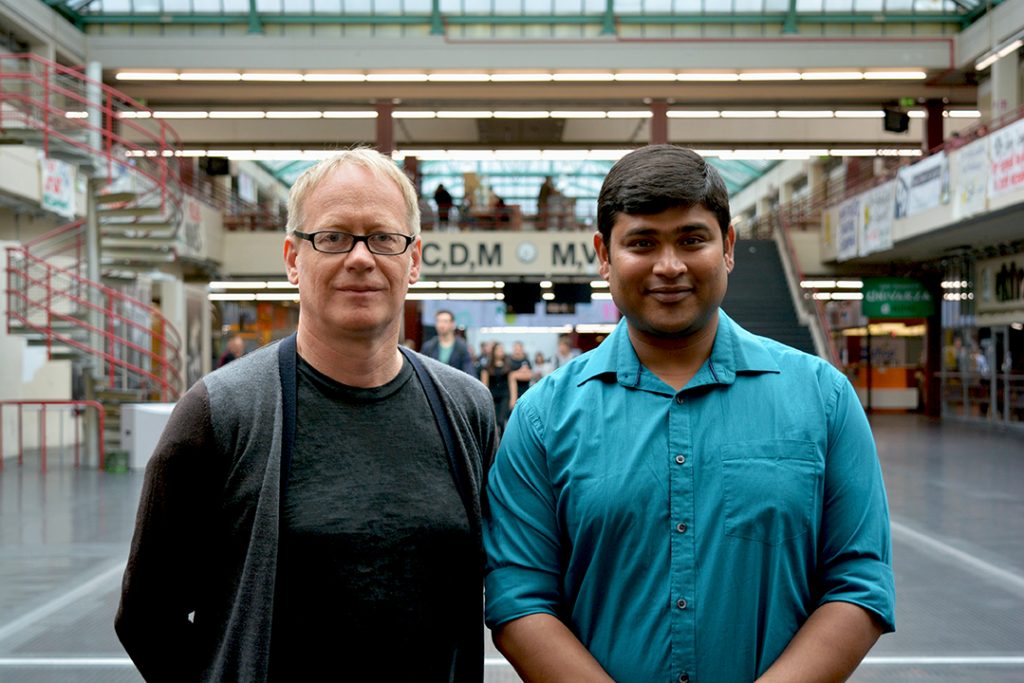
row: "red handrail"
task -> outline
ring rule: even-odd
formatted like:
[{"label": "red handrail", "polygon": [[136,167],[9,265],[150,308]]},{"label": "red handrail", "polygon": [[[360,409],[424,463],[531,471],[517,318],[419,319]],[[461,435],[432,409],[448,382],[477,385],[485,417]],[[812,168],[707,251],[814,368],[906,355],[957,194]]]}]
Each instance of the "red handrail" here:
[{"label": "red handrail", "polygon": [[[47,469],[47,447],[46,424],[45,420],[47,406],[71,406],[77,409],[91,408],[97,411],[98,417],[98,467],[102,470],[105,465],[105,446],[103,436],[105,425],[105,414],[103,405],[97,401],[87,400],[0,400],[0,472],[2,472],[4,463],[3,450],[3,408],[10,405],[18,407],[18,462],[19,466],[23,464],[24,449],[23,434],[23,407],[28,406],[40,406],[41,433],[40,438],[41,469],[44,474]],[[79,424],[76,418],[75,449],[75,467],[80,466],[79,445]],[[78,418],[77,410],[73,417]]]}]

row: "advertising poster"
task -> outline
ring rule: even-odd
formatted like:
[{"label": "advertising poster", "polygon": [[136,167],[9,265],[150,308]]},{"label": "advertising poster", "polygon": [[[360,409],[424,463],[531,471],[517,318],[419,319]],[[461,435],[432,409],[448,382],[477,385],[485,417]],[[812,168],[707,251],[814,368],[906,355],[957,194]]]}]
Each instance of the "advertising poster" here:
[{"label": "advertising poster", "polygon": [[910,166],[899,169],[897,176],[896,203],[896,218],[903,218],[949,203],[949,163],[945,152],[940,152]]},{"label": "advertising poster", "polygon": [[837,230],[837,261],[844,261],[858,256],[858,237],[860,216],[861,196],[857,196],[844,202],[839,206]]},{"label": "advertising poster", "polygon": [[1019,188],[1024,185],[1024,119],[990,133],[987,139],[989,143],[990,181],[990,189],[989,196],[993,197]]},{"label": "advertising poster", "polygon": [[863,207],[863,213],[860,229],[859,254],[863,256],[879,251],[891,249],[893,245],[893,228],[896,181],[889,181],[861,195]]},{"label": "advertising poster", "polygon": [[969,144],[958,150],[953,158],[956,166],[955,185],[953,192],[953,207],[954,217],[960,219],[985,212],[987,208],[987,193],[989,177],[988,139],[980,139]]},{"label": "advertising poster", "polygon": [[68,218],[73,218],[75,213],[75,168],[71,165],[58,160],[44,158],[41,163],[42,181],[42,194],[41,207]]},{"label": "advertising poster", "polygon": [[980,288],[980,294],[975,302],[977,313],[990,313],[1010,311],[1024,311],[1024,254],[1016,254],[991,259],[979,260],[976,266]]}]

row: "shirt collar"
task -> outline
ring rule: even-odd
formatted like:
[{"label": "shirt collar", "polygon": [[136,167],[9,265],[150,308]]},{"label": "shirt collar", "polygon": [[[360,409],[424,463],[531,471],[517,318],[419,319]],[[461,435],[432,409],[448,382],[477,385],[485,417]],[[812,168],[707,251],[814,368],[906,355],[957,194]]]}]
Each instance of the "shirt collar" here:
[{"label": "shirt collar", "polygon": [[[733,384],[738,373],[781,372],[778,364],[772,355],[757,338],[734,322],[723,310],[719,309],[718,328],[710,357],[686,388],[708,384]],[[636,388],[641,384],[642,366],[629,338],[627,323],[623,317],[609,336],[585,358],[585,366],[579,376],[579,385],[603,375],[614,375],[620,385]]]}]

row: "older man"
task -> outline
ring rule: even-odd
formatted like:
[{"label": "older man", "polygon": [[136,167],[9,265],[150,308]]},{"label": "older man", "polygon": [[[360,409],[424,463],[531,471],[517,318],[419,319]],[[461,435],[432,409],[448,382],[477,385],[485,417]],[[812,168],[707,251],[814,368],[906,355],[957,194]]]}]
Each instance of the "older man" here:
[{"label": "older man", "polygon": [[487,616],[499,648],[526,680],[711,683],[820,683],[845,680],[880,635],[894,627],[894,598],[887,502],[870,428],[849,380],[826,362],[743,330],[720,309],[735,254],[726,187],[716,170],[690,150],[660,144],[631,152],[612,167],[599,194],[596,245],[600,271],[624,319],[597,349],[572,360],[531,388],[517,403],[489,478]]},{"label": "older man", "polygon": [[420,271],[421,247],[416,191],[389,158],[363,148],[338,154],[307,171],[292,188],[284,256],[289,281],[298,285],[301,306],[297,334],[248,355],[199,381],[179,402],[148,467],[116,625],[119,637],[146,680],[188,681],[341,680],[398,680],[413,670],[421,680],[480,681],[482,677],[480,491],[484,463],[494,447],[495,431],[489,392],[464,373],[398,347],[405,295]]}]

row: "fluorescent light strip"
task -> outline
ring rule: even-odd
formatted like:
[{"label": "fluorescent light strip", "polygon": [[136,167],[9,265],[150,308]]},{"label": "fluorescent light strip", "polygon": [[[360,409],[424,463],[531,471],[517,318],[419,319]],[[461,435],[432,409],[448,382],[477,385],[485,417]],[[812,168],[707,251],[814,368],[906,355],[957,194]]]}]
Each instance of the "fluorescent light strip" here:
[{"label": "fluorescent light strip", "polygon": [[361,73],[308,73],[303,76],[304,82],[365,82],[367,79],[366,75]]},{"label": "fluorescent light strip", "polygon": [[668,118],[690,119],[714,119],[721,118],[721,112],[710,110],[705,111],[693,110],[670,110],[666,113]]},{"label": "fluorescent light strip", "polygon": [[638,110],[636,111],[608,111],[606,116],[610,119],[643,119],[652,118],[653,114],[650,110]]},{"label": "fluorescent light strip", "polygon": [[435,73],[426,75],[429,82],[489,82],[491,77],[487,74],[479,73]]},{"label": "fluorescent light strip", "polygon": [[266,118],[271,119],[319,119],[323,117],[323,112],[319,111],[266,111]]},{"label": "fluorescent light strip", "polygon": [[764,81],[793,81],[801,79],[801,74],[796,72],[777,72],[773,73],[765,72],[744,72],[739,74],[738,80],[742,82],[745,81],[751,82]]},{"label": "fluorescent light strip", "polygon": [[262,289],[266,288],[268,283],[265,281],[212,281],[208,284],[210,289],[223,290],[236,289],[249,290]]},{"label": "fluorescent light strip", "polygon": [[277,292],[271,293],[258,293],[255,297],[257,301],[290,301],[299,302],[299,293]]},{"label": "fluorescent light strip", "polygon": [[509,73],[505,74],[492,74],[489,79],[494,82],[549,82],[554,80],[553,74],[549,73]]},{"label": "fluorescent light strip", "polygon": [[88,112],[84,111],[69,111],[65,113],[65,118],[72,119],[85,119],[89,117]]},{"label": "fluorescent light strip", "polygon": [[392,117],[396,119],[433,119],[437,117],[437,112],[431,111],[405,111],[397,110],[392,112]]},{"label": "fluorescent light strip", "polygon": [[179,80],[179,75],[175,72],[144,72],[122,71],[115,74],[115,80],[147,80],[174,81]]},{"label": "fluorescent light strip", "polygon": [[571,325],[564,325],[560,326],[488,326],[480,328],[479,333],[483,335],[504,334],[563,334],[570,333],[574,330]]},{"label": "fluorescent light strip", "polygon": [[494,111],[492,114],[493,118],[500,119],[541,119],[550,118],[550,112],[546,111]]},{"label": "fluorescent light strip", "polygon": [[183,72],[179,74],[179,80],[184,81],[239,81],[243,79],[241,73],[235,72]]},{"label": "fluorescent light strip", "polygon": [[208,300],[213,301],[256,301],[256,293],[210,293],[208,296]]},{"label": "fluorescent light strip", "polygon": [[555,294],[552,292],[544,292],[541,296],[542,300],[547,301],[553,301],[555,298]]},{"label": "fluorescent light strip", "polygon": [[358,111],[354,110],[350,111],[340,111],[326,111],[322,112],[323,118],[328,119],[374,119],[378,118],[378,112],[374,111]]},{"label": "fluorescent light strip", "polygon": [[682,82],[735,82],[739,80],[739,75],[735,73],[676,73],[676,80]]},{"label": "fluorescent light strip", "polygon": [[947,113],[950,118],[980,118],[982,113],[978,110],[949,110]]},{"label": "fluorescent light strip", "polygon": [[829,119],[834,118],[834,113],[829,110],[781,110],[777,112],[778,118],[799,119]]},{"label": "fluorescent light strip", "polygon": [[240,76],[242,81],[262,82],[303,82],[303,76],[299,73],[244,73]]},{"label": "fluorescent light strip", "polygon": [[123,119],[148,119],[152,117],[152,113],[147,111],[125,111],[117,113],[117,117]]},{"label": "fluorescent light strip", "polygon": [[366,75],[366,82],[427,82],[428,78],[426,74],[400,74],[375,73]]},{"label": "fluorescent light strip", "polygon": [[673,73],[615,73],[614,80],[620,82],[656,82],[677,81],[677,74]]},{"label": "fluorescent light strip", "polygon": [[601,111],[550,111],[550,118],[581,119],[603,119],[607,118],[607,112]]},{"label": "fluorescent light strip", "polygon": [[260,111],[210,111],[208,113],[210,119],[262,119],[266,117],[266,112]]},{"label": "fluorescent light strip", "polygon": [[835,118],[884,118],[885,114],[882,110],[838,110],[834,112]]},{"label": "fluorescent light strip", "polygon": [[578,82],[609,82],[615,80],[613,73],[555,73],[551,75],[551,80],[557,82],[563,82],[567,81]]},{"label": "fluorescent light strip", "polygon": [[868,80],[924,80],[927,76],[925,71],[877,71],[873,72],[869,71],[864,73],[864,78]]},{"label": "fluorescent light strip", "polygon": [[844,72],[801,72],[801,79],[809,81],[832,80],[860,80],[864,79],[864,73],[859,71],[846,71]]},{"label": "fluorescent light strip", "polygon": [[836,280],[802,280],[800,283],[800,287],[806,289],[830,289],[836,286]]},{"label": "fluorescent light strip", "polygon": [[202,111],[153,111],[153,118],[168,119],[208,119],[208,112]]},{"label": "fluorescent light strip", "polygon": [[721,113],[722,118],[747,119],[768,119],[777,118],[777,112],[770,110],[723,110]]},{"label": "fluorescent light strip", "polygon": [[489,111],[464,111],[451,110],[447,111],[436,111],[436,118],[459,119],[488,119],[493,117],[493,112]]}]

